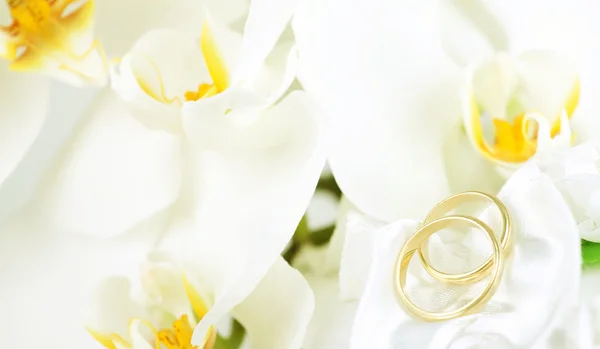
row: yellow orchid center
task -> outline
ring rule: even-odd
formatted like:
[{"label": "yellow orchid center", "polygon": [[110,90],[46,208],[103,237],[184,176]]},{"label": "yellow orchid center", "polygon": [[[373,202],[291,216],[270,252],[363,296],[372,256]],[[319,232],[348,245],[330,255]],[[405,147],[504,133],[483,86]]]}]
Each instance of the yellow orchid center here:
[{"label": "yellow orchid center", "polygon": [[209,27],[206,21],[203,26],[200,43],[201,48],[208,71],[213,81],[212,84],[201,83],[196,91],[187,91],[184,96],[186,101],[196,101],[200,99],[210,97],[222,92],[229,87],[229,74],[220,51]]},{"label": "yellow orchid center", "polygon": [[[173,329],[164,329],[157,332],[156,336],[157,342],[163,344],[168,349],[200,349],[200,347],[191,345],[193,330],[188,319],[187,315],[183,315],[178,319],[173,322]],[[216,335],[213,329],[211,327],[210,336],[202,349],[211,349],[214,345]]]},{"label": "yellow orchid center", "polygon": [[59,68],[73,72],[83,78],[89,78],[69,66],[65,61],[81,62],[96,50],[104,57],[102,49],[98,42],[94,41],[85,52],[77,53],[72,45],[74,35],[82,34],[91,29],[94,7],[93,0],[7,0],[13,22],[9,27],[4,26],[0,27],[0,31],[5,36],[4,47],[0,49],[0,55],[5,59],[11,62],[10,68],[19,71],[28,71],[43,68],[47,58],[55,59],[60,62]]},{"label": "yellow orchid center", "polygon": [[[193,333],[193,324],[187,314],[184,314],[172,322],[172,327],[157,330],[150,322],[144,319],[133,318],[130,322],[130,331],[138,324],[142,324],[148,329],[151,336],[145,340],[149,343],[153,343],[157,349],[161,348],[172,349],[212,349],[216,340],[216,329],[211,325],[206,335],[202,346],[191,345]],[[101,344],[108,349],[134,349],[132,344],[117,334],[104,334],[88,328],[88,332]],[[194,312],[195,317],[200,320],[205,316],[208,311],[208,307],[200,295],[191,285],[185,276],[183,282],[186,293]]]},{"label": "yellow orchid center", "polygon": [[[501,118],[492,118],[493,132],[493,139],[485,138],[480,108],[473,95],[470,96],[470,106],[471,114],[470,118],[471,136],[478,150],[487,158],[491,160],[509,163],[521,163],[526,161],[536,153],[537,147],[537,134],[538,126],[536,122],[528,118],[526,113],[521,113],[513,118],[512,121]],[[578,104],[580,91],[580,86],[577,80],[564,104],[564,110],[568,118],[571,118]],[[559,114],[555,118],[552,124],[550,136],[553,138],[559,134],[561,130],[561,119]]]},{"label": "yellow orchid center", "polygon": [[[229,78],[229,73],[222,55],[207,23],[203,25],[200,41],[200,46],[206,67],[210,75],[212,82],[200,82],[196,90],[186,91],[182,96],[185,101],[197,101],[201,99],[214,96],[222,92],[229,87],[230,83]],[[158,67],[151,59],[146,57],[153,68],[158,84],[158,90],[154,88],[155,84],[150,83],[141,76],[136,76],[137,82],[141,89],[149,96],[155,100],[167,104],[175,102],[181,106],[181,96],[168,97],[165,91],[166,90]]]}]

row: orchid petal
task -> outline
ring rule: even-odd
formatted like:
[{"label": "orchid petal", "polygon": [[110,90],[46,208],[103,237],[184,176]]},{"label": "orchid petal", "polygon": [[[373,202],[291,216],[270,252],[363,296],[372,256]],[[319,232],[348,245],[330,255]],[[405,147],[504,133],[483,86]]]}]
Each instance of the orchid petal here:
[{"label": "orchid petal", "polygon": [[466,67],[473,61],[498,51],[506,51],[508,47],[508,39],[504,29],[487,4],[477,1],[463,1],[449,0],[451,1],[440,1],[440,30],[442,45],[447,53],[459,66]]},{"label": "orchid petal", "polygon": [[372,231],[384,225],[383,223],[370,219],[356,212],[350,212],[345,218],[345,239],[343,247],[340,265],[339,278],[340,298],[344,300],[358,300],[362,294],[366,284],[375,251],[375,236]]},{"label": "orchid petal", "polygon": [[504,30],[508,38],[510,51],[516,53],[523,52],[527,50],[544,49],[556,50],[573,54],[577,57],[583,48],[586,37],[583,26],[580,19],[582,14],[582,4],[587,1],[578,1],[571,3],[566,3],[559,0],[552,0],[544,2],[544,11],[539,11],[539,3],[534,0],[527,0],[518,2],[501,2],[487,3],[488,7]]},{"label": "orchid petal", "polygon": [[564,110],[570,118],[575,111],[579,100],[579,78],[575,64],[569,58],[552,51],[542,50],[524,52],[518,57],[521,86],[521,90],[518,97],[527,111],[539,112],[551,122],[557,122]]},{"label": "orchid petal", "polygon": [[338,294],[337,278],[325,277],[307,276],[308,281],[315,294],[315,312],[311,320],[302,348],[307,349],[344,349],[348,348],[352,326],[352,322],[356,312],[357,303],[350,303],[342,302]]},{"label": "orchid petal", "polygon": [[337,272],[340,270],[340,266],[342,262],[343,249],[346,242],[347,229],[346,225],[348,220],[346,216],[359,210],[344,196],[341,197],[338,209],[334,231],[327,247],[325,262],[321,266],[324,270],[322,271],[324,275],[330,272]]},{"label": "orchid petal", "polygon": [[307,282],[299,272],[288,265],[283,258],[279,258],[249,296],[232,310],[233,316],[243,325],[247,332],[250,348],[263,349],[294,349],[302,347],[302,342],[314,309],[314,296]]},{"label": "orchid petal", "polygon": [[449,130],[444,146],[444,153],[446,173],[451,190],[455,193],[472,190],[477,190],[487,192],[497,192],[502,185],[505,179],[497,172],[495,164],[491,162],[478,153],[466,134],[467,133],[459,125]]},{"label": "orchid petal", "polygon": [[238,21],[244,20],[248,13],[250,5],[250,0],[206,0],[205,5],[210,11],[211,15],[215,16],[218,20],[226,25],[231,26],[236,25]]},{"label": "orchid petal", "polygon": [[600,92],[600,70],[597,63],[600,58],[600,46],[598,43],[598,33],[600,33],[600,26],[594,15],[600,8],[599,4],[595,2],[585,1],[577,1],[570,4],[577,13],[574,17],[577,21],[576,26],[579,29],[576,34],[571,36],[571,39],[582,47],[582,51],[573,52],[572,56],[576,59],[578,71],[581,79],[581,92],[580,101],[576,113],[572,119],[573,127],[578,142],[582,142],[594,140],[597,136],[597,131],[600,127],[600,119],[596,117],[600,108],[597,97]]},{"label": "orchid petal", "polygon": [[214,149],[233,149],[245,147],[259,149],[264,149],[292,140],[310,142],[314,141],[317,130],[313,119],[314,113],[313,106],[307,95],[301,91],[297,91],[286,97],[283,101],[272,108],[265,110],[259,97],[251,91],[235,88],[231,88],[217,96],[191,103],[186,103],[183,109],[184,128],[189,138],[196,144],[201,145]]},{"label": "orchid petal", "polygon": [[0,184],[4,181],[18,165],[37,136],[43,125],[45,118],[49,95],[49,88],[48,83],[44,78],[10,72],[3,66],[0,72],[3,82],[0,93],[3,112],[0,118],[0,152],[2,156],[0,163]]},{"label": "orchid petal", "polygon": [[110,57],[124,55],[134,41],[153,29],[164,28],[177,29],[191,33],[199,34],[201,28],[198,24],[204,16],[203,2],[191,0],[176,1],[166,0],[153,1],[151,5],[145,0],[112,1],[105,0],[103,1],[95,1],[95,15],[96,19],[95,28],[96,35],[103,44]]},{"label": "orchid petal", "polygon": [[271,53],[266,59],[262,68],[257,78],[252,85],[251,88],[265,98],[264,105],[269,107],[286,93],[292,84],[296,76],[298,68],[298,53],[296,47],[290,42],[283,42],[277,44]]},{"label": "orchid petal", "polygon": [[153,128],[162,128],[176,132],[181,130],[179,108],[182,104],[184,95],[188,91],[197,91],[199,83],[210,83],[211,79],[205,64],[200,45],[193,37],[174,30],[155,30],[149,32],[139,39],[123,58],[118,66],[112,73],[112,87],[127,104],[134,114],[140,116],[140,121]]},{"label": "orchid petal", "polygon": [[[290,96],[262,117],[271,121],[271,112],[278,125],[294,125],[295,134],[284,132],[289,127],[273,128],[270,121],[248,126],[268,138],[267,147],[261,138],[243,137],[243,143],[231,143],[217,151],[212,150],[190,149],[192,172],[198,175],[188,178],[193,184],[194,192],[189,192],[193,216],[191,220],[177,223],[161,243],[162,248],[179,253],[181,257],[191,263],[197,271],[199,288],[205,288],[214,298],[214,304],[195,330],[193,343],[201,343],[208,328],[248,295],[275,261],[290,239],[311,198],[325,161],[317,126],[312,114],[303,106],[305,95]],[[199,114],[198,118],[212,116]],[[242,135],[249,131],[242,128]],[[287,137],[280,137],[282,130]]]},{"label": "orchid petal", "polygon": [[131,282],[126,277],[120,276],[111,276],[101,280],[94,293],[86,311],[86,326],[90,332],[105,336],[108,335],[117,334],[124,338],[128,338],[128,334],[125,330],[132,319],[137,318],[145,319],[149,318],[149,313],[147,309],[132,299],[133,293]]},{"label": "orchid petal", "polygon": [[302,1],[302,9],[293,23],[300,55],[300,79],[306,91],[314,95],[320,105],[330,127],[327,132],[331,168],[342,191],[362,211],[376,218],[388,221],[402,217],[420,216],[450,192],[443,171],[443,134],[449,125],[454,125],[460,116],[458,96],[448,92],[457,90],[458,78],[454,65],[447,59],[439,46],[437,25],[431,13],[436,9],[437,1],[411,2],[410,7],[404,2],[392,1],[351,3],[335,0],[322,1]]},{"label": "orchid petal", "polygon": [[298,0],[255,0],[251,2],[244,30],[244,39],[242,51],[242,60],[241,65],[236,72],[236,76],[240,79],[253,81],[259,72],[260,68],[280,37],[291,18],[298,3]]},{"label": "orchid petal", "polygon": [[109,90],[97,102],[90,114],[90,119],[75,137],[70,146],[51,170],[47,178],[48,182],[41,192],[42,212],[56,222],[70,230],[100,236],[110,236],[126,231],[139,222],[168,207],[178,196],[181,179],[180,156],[180,144],[177,138],[161,131],[152,131],[137,122]]},{"label": "orchid petal", "polygon": [[[119,282],[109,281],[98,295],[120,306],[114,308],[125,312],[99,314],[89,307],[90,296],[99,302],[92,292],[103,278],[113,275],[127,275],[136,271],[137,265],[153,242],[149,235],[137,231],[125,238],[111,241],[59,231],[36,219],[29,209],[13,217],[0,227],[0,271],[6,284],[0,289],[1,306],[6,315],[0,322],[3,329],[3,341],[7,346],[32,348],[46,346],[50,343],[59,343],[66,348],[101,348],[86,329],[86,325],[111,326],[115,328],[118,324],[112,320],[125,319],[124,328],[129,321],[125,317],[136,313],[138,309],[130,306],[115,295],[127,293],[127,286]],[[35,335],[31,335],[31,320],[33,315],[43,325],[36,329]],[[91,307],[99,306],[98,302]]]}]

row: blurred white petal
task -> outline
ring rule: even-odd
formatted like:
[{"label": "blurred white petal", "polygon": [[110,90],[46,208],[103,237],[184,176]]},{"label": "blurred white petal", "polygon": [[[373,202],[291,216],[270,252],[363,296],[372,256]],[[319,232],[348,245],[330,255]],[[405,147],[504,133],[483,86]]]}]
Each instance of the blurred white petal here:
[{"label": "blurred white petal", "polygon": [[209,9],[211,14],[217,18],[223,23],[230,26],[237,24],[236,22],[244,19],[248,15],[248,11],[250,6],[250,0],[205,0],[205,6]]},{"label": "blurred white petal", "polygon": [[294,27],[300,56],[300,80],[307,91],[316,97],[328,122],[329,155],[331,167],[340,187],[347,197],[362,211],[377,218],[389,221],[401,217],[421,216],[433,205],[449,193],[442,156],[443,134],[449,125],[453,125],[460,115],[459,98],[448,91],[457,91],[458,79],[454,65],[446,58],[439,44],[439,28],[434,15],[438,3],[434,1],[407,2],[391,1],[353,3],[337,0],[322,1],[304,1],[294,23]]},{"label": "blurred white petal", "polygon": [[239,78],[253,81],[257,76],[263,63],[275,45],[290,20],[299,1],[297,0],[253,0],[250,5],[248,16],[245,24],[243,45],[242,52],[243,63],[238,69],[237,74]]},{"label": "blurred white petal", "polygon": [[123,55],[136,40],[151,30],[161,28],[177,29],[200,35],[202,20],[204,14],[202,1],[188,0],[175,1],[167,0],[154,0],[151,5],[145,0],[131,0],[125,1],[105,0],[103,1],[95,1],[95,31],[98,38],[103,44],[110,58]]},{"label": "blurred white petal", "polygon": [[133,46],[123,58],[118,67],[111,74],[113,88],[132,111],[134,116],[139,116],[140,121],[149,127],[163,129],[176,132],[181,130],[181,116],[180,108],[185,92],[197,90],[200,83],[211,81],[198,40],[191,36],[179,31],[171,30],[154,30],[141,37]]},{"label": "blurred white petal", "polygon": [[263,105],[270,106],[286,93],[296,76],[298,68],[298,53],[296,48],[292,42],[283,41],[277,44],[277,45],[266,59],[262,67],[256,80],[251,85],[253,90],[267,97]]},{"label": "blurred white petal", "polygon": [[349,213],[358,211],[356,207],[342,194],[338,208],[335,227],[333,234],[327,246],[326,263],[322,264],[323,273],[339,271],[341,263],[344,243],[346,238],[346,225],[347,221],[346,216]]},{"label": "blurred white petal", "polygon": [[233,309],[232,314],[246,329],[251,348],[262,349],[296,349],[301,347],[308,324],[312,316],[315,302],[313,293],[307,282],[299,272],[288,265],[282,258],[278,258],[269,271],[248,297]]},{"label": "blurred white petal", "polygon": [[581,93],[580,102],[572,121],[574,129],[578,142],[588,141],[597,138],[598,130],[600,127],[600,120],[597,116],[600,109],[600,105],[597,97],[600,92],[600,68],[597,63],[600,59],[600,46],[599,41],[600,26],[595,15],[600,9],[600,4],[596,2],[583,0],[570,3],[577,12],[575,16],[579,30],[577,34],[572,37],[573,40],[579,43],[584,47],[584,51],[579,53],[575,56],[578,66],[578,71],[581,78]]},{"label": "blurred white petal", "polygon": [[304,92],[295,91],[273,107],[265,110],[261,104],[261,100],[253,91],[240,89],[233,87],[216,96],[191,103],[186,103],[183,108],[184,128],[189,138],[196,144],[214,149],[231,150],[242,148],[254,148],[257,152],[261,149],[265,150],[283,143],[303,142],[307,143],[316,142],[317,128],[312,102]]},{"label": "blurred white petal", "polygon": [[54,164],[42,189],[43,213],[50,216],[53,220],[69,230],[101,236],[111,236],[127,230],[140,221],[168,207],[178,197],[181,179],[180,142],[176,137],[161,131],[152,131],[136,121],[112,92],[108,91],[94,105],[86,122],[70,143],[63,156]]},{"label": "blurred white petal", "polygon": [[3,107],[2,115],[0,119],[0,151],[1,155],[0,168],[0,184],[12,173],[33,143],[42,127],[46,116],[49,94],[49,82],[42,77],[11,72],[2,64],[0,71],[3,83],[0,89],[0,102]]},{"label": "blurred white petal", "polygon": [[473,146],[460,124],[448,130],[444,146],[444,157],[446,168],[446,173],[451,190],[455,193],[471,190],[476,190],[493,193],[498,191],[504,182],[504,178],[500,176],[496,170],[496,165],[482,156]]},{"label": "blurred white petal", "polygon": [[[492,118],[507,118],[513,115],[507,115],[508,105],[514,97],[515,92],[519,86],[519,71],[514,58],[504,52],[499,54],[487,57],[481,60],[474,61],[467,77],[467,82],[468,88],[466,93],[473,96],[484,113],[485,112],[489,113]],[[472,114],[465,112],[463,117],[468,118]],[[472,122],[468,119],[464,119],[467,126]]]},{"label": "blurred white petal", "polygon": [[[261,107],[262,99],[252,91],[235,87],[231,87],[218,95],[193,102],[185,103],[182,109],[183,126],[187,136],[193,144],[210,148],[222,149],[233,148],[254,143],[260,143],[262,137],[254,132],[262,130],[264,108]],[[285,123],[287,118],[277,121]],[[270,134],[269,138],[276,135]]]},{"label": "blurred white petal", "polygon": [[315,311],[310,323],[302,348],[307,349],[347,349],[349,344],[353,320],[356,312],[357,303],[345,303],[339,297],[337,278],[331,277],[307,276],[308,281],[315,294]]},{"label": "blurred white petal", "polygon": [[[552,122],[558,119],[565,108],[565,105],[573,93],[574,88],[577,90],[577,102],[579,99],[579,79],[577,69],[574,63],[568,56],[560,54],[555,51],[541,50],[535,51],[527,51],[521,54],[518,58],[521,87],[519,98],[524,106],[530,111],[538,112]],[[573,112],[570,109],[568,113]]]},{"label": "blurred white petal", "polygon": [[582,13],[582,5],[586,0],[567,3],[557,0],[544,1],[544,10],[540,12],[540,4],[534,0],[526,0],[518,2],[501,2],[487,3],[490,10],[503,27],[509,39],[509,50],[516,53],[534,49],[550,49],[577,54],[586,40],[585,36],[581,36],[583,27],[580,20]]},{"label": "blurred white petal", "polygon": [[375,235],[373,231],[381,227],[383,223],[375,221],[356,212],[350,212],[345,218],[345,239],[342,251],[339,274],[340,299],[347,301],[360,299],[366,284],[375,251]]},{"label": "blurred white petal", "polygon": [[459,65],[463,67],[469,65],[473,61],[497,51],[506,51],[508,47],[508,39],[501,24],[490,9],[488,5],[479,1],[468,1],[446,0],[440,2],[440,11],[439,15],[441,23],[440,26],[441,42],[447,54]]},{"label": "blurred white petal", "polygon": [[91,330],[103,333],[114,333],[119,334],[124,337],[129,337],[126,331],[128,323],[134,318],[148,318],[148,310],[132,300],[133,292],[131,283],[125,276],[111,276],[101,280],[91,298],[91,302],[87,306],[84,326]]},{"label": "blurred white petal", "polygon": [[[86,348],[100,348],[86,330],[85,311],[93,291],[101,279],[110,275],[119,274],[127,275],[135,271],[139,262],[152,244],[154,236],[136,232],[113,241],[103,240],[77,234],[69,234],[51,227],[34,219],[31,211],[24,211],[0,227],[0,272],[5,282],[0,290],[1,301],[0,305],[5,315],[0,321],[4,343],[11,347],[23,347],[32,348],[46,346],[50,343],[61,343],[62,347],[67,349]],[[32,316],[41,324],[35,331],[35,335],[31,335]],[[114,292],[118,292],[118,288],[110,288]],[[104,318],[109,322],[114,318]],[[105,296],[114,298],[106,292]]]},{"label": "blurred white petal", "polygon": [[[278,134],[288,129],[272,128],[271,121],[249,126],[258,134],[264,134],[267,140],[241,137],[237,145],[233,136],[225,140],[226,148],[222,148],[217,152],[210,150],[192,150],[193,159],[191,173],[196,174],[189,178],[195,192],[189,192],[194,219],[176,226],[164,239],[163,248],[177,252],[183,258],[192,262],[203,277],[210,281],[215,295],[214,306],[199,324],[195,338],[201,338],[210,324],[215,322],[249,293],[275,261],[290,239],[307,207],[325,162],[322,146],[313,115],[298,103],[303,101],[303,95],[292,95],[262,117],[268,120],[272,119],[268,113],[274,113],[277,125],[296,125],[295,134],[287,133],[287,139]],[[226,124],[224,132],[240,132]],[[242,129],[244,136],[248,130]]]}]

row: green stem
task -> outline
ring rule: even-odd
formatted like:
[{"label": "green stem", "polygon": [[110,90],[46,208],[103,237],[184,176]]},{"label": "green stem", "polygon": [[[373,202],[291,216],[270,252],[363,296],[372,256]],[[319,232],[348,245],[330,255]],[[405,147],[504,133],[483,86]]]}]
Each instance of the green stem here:
[{"label": "green stem", "polygon": [[292,241],[288,248],[283,254],[283,258],[291,265],[293,261],[299,252],[300,250],[301,244],[296,242],[297,241]]},{"label": "green stem", "polygon": [[333,234],[335,229],[335,225],[331,225],[315,231],[310,234],[310,242],[312,245],[319,246],[323,245],[329,242]]},{"label": "green stem", "polygon": [[320,189],[328,191],[332,193],[338,197],[339,198],[341,198],[342,194],[342,192],[333,176],[328,176],[330,177],[326,177],[320,178],[320,179],[317,185],[317,189]]},{"label": "green stem", "polygon": [[600,266],[600,243],[596,243],[588,241],[582,240],[581,249],[582,247],[582,253],[583,267],[595,267]]}]

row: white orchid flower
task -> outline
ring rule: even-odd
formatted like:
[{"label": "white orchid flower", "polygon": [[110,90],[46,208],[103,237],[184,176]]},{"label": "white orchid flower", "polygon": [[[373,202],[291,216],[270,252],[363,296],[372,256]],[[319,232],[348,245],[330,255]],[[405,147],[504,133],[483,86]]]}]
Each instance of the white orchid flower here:
[{"label": "white orchid flower", "polygon": [[[2,11],[8,11],[12,20],[12,25],[3,28],[0,35],[2,42],[2,58],[9,62],[9,69],[18,72],[28,71],[44,74],[74,84],[104,84],[106,77],[106,58],[101,45],[94,37],[94,1],[82,1],[64,0],[54,1],[32,0],[7,1],[7,6],[2,6]],[[7,17],[5,12],[3,18]]]},{"label": "white orchid flower", "polygon": [[[0,150],[2,157],[0,164],[0,183],[4,181],[18,164],[38,134],[44,121],[49,94],[49,82],[41,75],[48,75],[76,83],[102,83],[105,77],[102,73],[103,64],[93,37],[93,1],[86,2],[65,0],[55,1],[25,0],[27,1],[9,1],[5,4],[0,4],[0,13],[4,26],[0,27],[0,57],[5,61],[0,68],[0,74],[5,87],[0,100],[4,110],[0,122],[0,127],[3,131],[0,137]],[[23,72],[34,72],[40,75],[23,74]]]},{"label": "white orchid flower", "polygon": [[[482,310],[477,313],[441,322],[423,322],[412,317],[396,299],[393,272],[398,254],[406,240],[418,227],[418,221],[402,220],[389,224],[366,224],[355,218],[348,220],[347,245],[363,249],[365,258],[357,258],[341,267],[354,269],[344,275],[353,275],[345,283],[353,286],[354,294],[361,298],[355,320],[350,345],[350,349],[377,348],[486,348],[491,347],[514,348],[580,348],[578,319],[579,291],[581,268],[580,245],[576,224],[561,194],[554,186],[553,181],[531,163],[516,172],[498,195],[506,205],[513,219],[515,239],[511,259],[504,271],[499,288]],[[426,273],[418,263],[410,263],[407,291],[412,300],[429,311],[442,311],[479,295],[480,287],[476,285],[454,287],[437,283],[433,279],[425,277]],[[433,235],[430,239],[430,254],[433,264],[443,262],[443,270],[465,271],[485,261],[491,250],[480,235],[471,232],[458,239],[446,236]],[[485,210],[480,218],[494,226],[496,211]],[[355,274],[358,263],[365,263],[369,266],[366,275]]]},{"label": "white orchid flower", "polygon": [[[2,328],[2,339],[7,347],[20,348],[32,348],[44,346],[70,348],[90,348],[95,344],[85,329],[85,324],[81,311],[86,305],[92,292],[102,278],[116,274],[133,273],[138,263],[153,246],[155,239],[143,238],[149,236],[143,230],[122,238],[110,241],[80,234],[69,234],[59,231],[38,220],[32,219],[31,211],[25,210],[2,224],[0,228],[0,273],[4,280],[0,293],[1,298],[0,305],[5,315],[0,321]],[[36,329],[33,336],[30,325],[33,318],[44,324]]]},{"label": "white orchid flower", "polygon": [[[201,226],[194,224],[182,225],[163,236],[159,244],[144,227],[112,239],[105,239],[79,234],[65,234],[31,218],[31,211],[25,211],[0,228],[0,271],[5,281],[0,305],[7,315],[0,320],[3,330],[3,342],[12,347],[35,347],[59,342],[63,348],[99,348],[103,346],[94,339],[89,330],[108,347],[122,348],[123,341],[114,339],[116,333],[135,348],[146,347],[133,332],[133,338],[129,336],[128,326],[130,320],[146,329],[147,322],[170,338],[173,325],[185,325],[181,318],[187,315],[190,327],[183,327],[188,342],[173,348],[191,348],[190,343],[202,348],[205,338],[213,338],[214,330],[220,330],[221,320],[230,314],[245,327],[250,348],[300,348],[314,305],[312,292],[301,275],[282,260],[279,254],[287,241],[285,236],[262,233],[269,230],[250,229],[253,223],[242,216],[237,217],[248,230],[232,229],[232,223],[226,222],[219,227]],[[32,314],[43,324],[33,336],[29,335]],[[102,297],[89,304],[90,297],[99,292]],[[144,338],[154,348],[153,336]],[[188,292],[177,293],[186,287]],[[98,283],[105,286],[98,290]],[[176,334],[177,341],[183,338]]]},{"label": "white orchid flower", "polygon": [[[292,14],[293,5],[278,1],[274,8],[267,0],[252,3],[243,39],[214,20],[198,18],[199,40],[187,32],[171,30],[154,30],[142,36],[111,72],[113,92],[107,91],[90,110],[89,118],[70,144],[42,189],[43,200],[42,211],[67,229],[94,235],[110,236],[126,231],[158,213],[179,217],[198,208],[207,214],[228,219],[226,213],[235,212],[267,221],[275,228],[274,220],[289,227],[281,230],[283,234],[291,233],[305,210],[324,164],[315,117],[307,97],[301,90],[282,97],[294,79],[295,48],[275,44]],[[277,19],[276,23],[260,21],[268,12]]]},{"label": "white orchid flower", "polygon": [[[164,256],[151,256],[141,269],[141,293],[136,297],[135,289],[127,277],[112,277],[104,280],[88,315],[88,332],[105,347],[111,349],[129,348],[136,349],[148,349],[158,347],[177,349],[199,348],[212,349],[217,338],[217,322],[204,325],[205,319],[222,320],[213,316],[214,300],[220,298],[221,294],[235,292],[240,285],[235,280],[223,288],[221,277],[213,271],[203,273],[192,267],[185,267]],[[229,309],[230,315],[242,324],[248,336],[249,348],[273,349],[300,348],[304,334],[314,306],[314,300],[310,288],[300,273],[289,266],[283,259],[279,258],[250,294],[240,303]],[[220,270],[224,266],[212,265]]]},{"label": "white orchid flower", "polygon": [[141,0],[118,1],[70,0],[8,0],[0,6],[0,58],[3,62],[0,70],[3,86],[0,102],[4,108],[0,122],[0,152],[2,156],[0,163],[0,184],[10,175],[21,161],[41,130],[46,117],[50,88],[50,78],[78,86],[87,85],[102,85],[106,82],[108,58],[122,55],[138,36],[151,28],[164,26],[190,28],[194,25],[201,3],[196,1],[153,1],[152,6]]},{"label": "white orchid flower", "polygon": [[[362,212],[390,223],[396,219],[422,216],[436,203],[451,193],[471,189],[496,192],[509,175],[535,154],[571,146],[570,119],[592,120],[597,102],[591,67],[582,54],[592,46],[583,39],[591,37],[586,31],[588,21],[580,21],[570,4],[553,1],[545,3],[543,12],[535,2],[423,1],[416,2],[379,0],[366,3],[329,0],[325,1],[305,1],[294,25],[300,56],[301,81],[308,92],[314,94],[329,120],[327,133],[331,168],[343,192]],[[581,133],[581,129],[575,129],[575,139]]]}]

